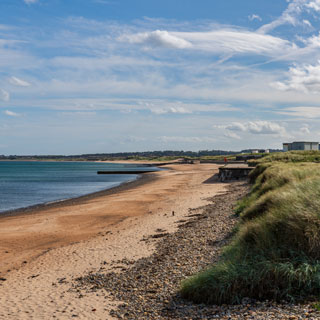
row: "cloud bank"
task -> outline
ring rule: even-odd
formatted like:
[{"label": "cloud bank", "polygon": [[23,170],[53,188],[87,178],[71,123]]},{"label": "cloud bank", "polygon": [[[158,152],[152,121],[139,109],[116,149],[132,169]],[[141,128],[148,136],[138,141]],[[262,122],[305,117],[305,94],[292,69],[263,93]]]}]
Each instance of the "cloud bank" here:
[{"label": "cloud bank", "polygon": [[158,47],[180,49],[186,49],[209,52],[218,54],[227,53],[260,54],[274,56],[279,54],[280,51],[283,54],[291,50],[296,48],[296,46],[288,41],[274,36],[249,31],[240,29],[221,29],[207,32],[177,32],[161,31],[159,30],[151,32],[124,35],[118,38],[119,41],[135,44],[145,45],[151,47]]},{"label": "cloud bank", "polygon": [[251,121],[242,123],[238,122],[234,122],[231,124],[226,126],[225,129],[233,131],[243,132],[247,132],[253,134],[265,135],[284,134],[285,132],[285,128],[281,126],[277,123],[266,121]]},{"label": "cloud bank", "polygon": [[287,91],[291,90],[296,91],[300,91],[306,93],[313,93],[315,94],[320,93],[320,61],[315,65],[306,65],[291,67],[288,73],[288,79],[284,81],[280,81],[272,83],[271,85],[276,88],[280,90]]},{"label": "cloud bank", "polygon": [[127,41],[134,44],[143,44],[151,46],[160,47],[183,49],[192,47],[192,44],[184,39],[169,33],[168,31],[155,30],[151,32],[141,33],[130,35],[125,35],[119,38],[120,41]]}]

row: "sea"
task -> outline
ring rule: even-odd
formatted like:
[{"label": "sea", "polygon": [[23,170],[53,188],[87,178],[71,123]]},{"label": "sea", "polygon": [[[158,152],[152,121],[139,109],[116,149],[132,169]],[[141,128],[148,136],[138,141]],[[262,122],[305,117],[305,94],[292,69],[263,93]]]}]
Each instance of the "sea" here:
[{"label": "sea", "polygon": [[[96,171],[118,171],[125,170],[136,171],[142,169],[142,165],[90,162],[68,162],[14,161],[0,161],[0,214],[9,211],[28,207],[36,205],[59,201],[74,198],[115,187],[121,184],[135,180],[139,176],[136,174],[118,174],[98,175]],[[151,170],[156,169],[151,167],[143,167],[144,170],[147,169]]]}]

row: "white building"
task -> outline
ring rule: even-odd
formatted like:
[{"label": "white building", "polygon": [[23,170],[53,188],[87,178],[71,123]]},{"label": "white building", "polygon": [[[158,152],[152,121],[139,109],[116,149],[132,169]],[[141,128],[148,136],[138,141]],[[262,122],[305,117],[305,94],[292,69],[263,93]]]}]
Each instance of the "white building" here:
[{"label": "white building", "polygon": [[283,151],[298,150],[319,150],[319,142],[303,142],[303,141],[301,142],[283,143]]}]

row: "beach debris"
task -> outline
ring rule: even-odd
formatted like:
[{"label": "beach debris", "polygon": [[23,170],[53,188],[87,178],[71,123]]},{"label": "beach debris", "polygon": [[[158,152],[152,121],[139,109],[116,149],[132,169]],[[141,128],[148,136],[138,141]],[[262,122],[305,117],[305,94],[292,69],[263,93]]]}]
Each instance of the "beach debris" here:
[{"label": "beach debris", "polygon": [[179,220],[174,223],[183,223],[188,221],[183,219],[181,220]]},{"label": "beach debris", "polygon": [[61,284],[68,283],[66,280],[65,276],[64,278],[62,278],[58,279],[58,283]]},{"label": "beach debris", "polygon": [[188,217],[194,217],[201,216],[201,214],[190,214],[192,215],[188,215]]},{"label": "beach debris", "polygon": [[175,214],[174,210],[173,212],[172,210],[172,216],[176,215]]},{"label": "beach debris", "polygon": [[29,277],[28,278],[28,279],[32,279],[37,277],[41,274],[36,274],[38,275],[33,275]]},{"label": "beach debris", "polygon": [[162,233],[158,234],[152,235],[149,237],[155,239],[164,237],[168,235],[170,233]]},{"label": "beach debris", "polygon": [[0,281],[6,281],[8,279],[1,277],[0,276]]}]

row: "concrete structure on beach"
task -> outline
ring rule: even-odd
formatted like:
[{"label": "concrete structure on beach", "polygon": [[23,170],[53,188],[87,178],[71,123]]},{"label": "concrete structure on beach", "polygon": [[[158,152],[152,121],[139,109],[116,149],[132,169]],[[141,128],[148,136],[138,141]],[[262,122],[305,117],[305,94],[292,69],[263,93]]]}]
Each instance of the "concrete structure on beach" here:
[{"label": "concrete structure on beach", "polygon": [[283,151],[300,150],[319,150],[319,142],[307,142],[301,141],[301,142],[283,143]]}]

